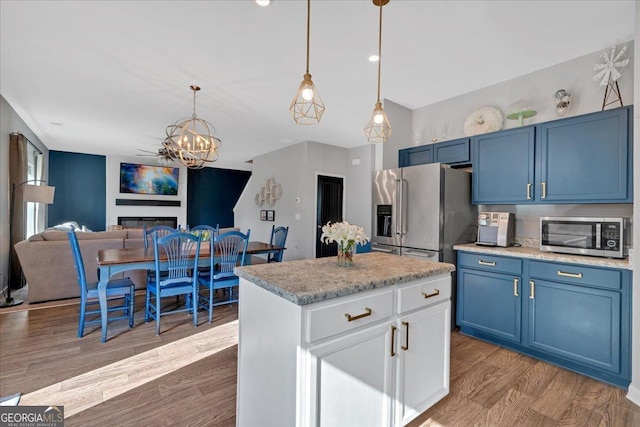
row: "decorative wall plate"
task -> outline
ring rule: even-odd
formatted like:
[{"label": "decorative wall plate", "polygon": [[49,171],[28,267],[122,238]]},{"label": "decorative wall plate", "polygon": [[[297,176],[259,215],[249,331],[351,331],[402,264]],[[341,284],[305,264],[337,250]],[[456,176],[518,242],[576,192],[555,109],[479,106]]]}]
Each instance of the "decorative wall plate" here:
[{"label": "decorative wall plate", "polygon": [[503,125],[503,116],[501,112],[498,108],[489,106],[479,108],[470,114],[466,119],[464,123],[464,134],[467,136],[471,136],[501,130]]}]

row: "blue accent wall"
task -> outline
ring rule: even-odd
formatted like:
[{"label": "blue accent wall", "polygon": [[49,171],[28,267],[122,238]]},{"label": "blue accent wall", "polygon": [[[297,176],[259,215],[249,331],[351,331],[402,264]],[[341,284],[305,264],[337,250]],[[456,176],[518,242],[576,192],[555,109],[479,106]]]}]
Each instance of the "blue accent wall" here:
[{"label": "blue accent wall", "polygon": [[188,170],[187,211],[187,220],[190,227],[204,224],[214,226],[218,224],[222,227],[234,227],[234,216],[233,209],[246,185],[252,173],[247,171],[213,168],[204,168],[199,170]]},{"label": "blue accent wall", "polygon": [[54,203],[48,206],[48,227],[68,221],[74,221],[94,231],[103,231],[106,227],[106,156],[57,151],[49,150],[49,184],[55,187]]}]

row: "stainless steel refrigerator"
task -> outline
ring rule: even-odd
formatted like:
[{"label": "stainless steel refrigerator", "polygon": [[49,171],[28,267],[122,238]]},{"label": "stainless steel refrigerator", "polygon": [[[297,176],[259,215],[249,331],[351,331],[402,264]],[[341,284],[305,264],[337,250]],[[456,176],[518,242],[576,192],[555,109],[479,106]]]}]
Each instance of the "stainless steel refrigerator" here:
[{"label": "stainless steel refrigerator", "polygon": [[[373,230],[371,240],[371,250],[456,264],[455,254],[452,247],[457,243],[475,242],[477,234],[477,207],[471,204],[471,173],[436,163],[376,171],[373,182]],[[453,276],[452,307],[455,307],[455,273]],[[456,325],[454,316],[452,325]]]}]

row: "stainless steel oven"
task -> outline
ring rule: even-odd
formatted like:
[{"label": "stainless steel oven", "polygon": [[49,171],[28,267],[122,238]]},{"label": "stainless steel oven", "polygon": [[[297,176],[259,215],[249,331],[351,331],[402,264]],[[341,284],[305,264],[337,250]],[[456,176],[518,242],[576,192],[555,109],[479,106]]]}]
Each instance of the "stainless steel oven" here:
[{"label": "stainless steel oven", "polygon": [[627,258],[628,244],[629,229],[627,218],[565,217],[540,217],[540,250],[544,251],[595,256],[614,258]]}]

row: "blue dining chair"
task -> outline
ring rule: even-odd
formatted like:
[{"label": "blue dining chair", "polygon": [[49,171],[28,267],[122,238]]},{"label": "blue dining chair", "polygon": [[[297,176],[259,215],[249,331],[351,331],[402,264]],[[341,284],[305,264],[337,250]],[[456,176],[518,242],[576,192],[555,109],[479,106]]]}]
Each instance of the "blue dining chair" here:
[{"label": "blue dining chair", "polygon": [[[282,227],[284,226],[276,227],[273,224],[272,228],[270,240],[270,244],[273,245],[280,246],[284,248],[286,240],[288,233],[288,227]],[[267,263],[277,262],[282,262],[283,255],[284,253],[284,249],[280,250],[280,251],[268,254]]]},{"label": "blue dining chair", "polygon": [[[89,324],[101,323],[100,308],[87,310],[87,308],[99,304],[97,286],[99,282],[88,282],[86,277],[84,265],[78,242],[77,236],[74,231],[69,231],[67,234],[70,244],[73,257],[76,274],[81,293],[80,298],[80,309],[78,329],[78,338],[83,337],[85,326]],[[128,277],[123,279],[109,280],[106,293],[108,299],[123,299],[122,304],[116,305],[108,306],[107,313],[122,311],[122,316],[108,317],[107,322],[125,319],[129,318],[129,328],[133,327],[134,317],[134,307],[135,285]],[[87,320],[87,316],[97,315],[100,315],[96,318]]]},{"label": "blue dining chair", "polygon": [[[143,225],[143,230],[144,248],[147,249],[149,248],[149,243],[153,244],[153,236],[156,235],[159,237],[163,237],[172,233],[174,233],[181,230],[166,226],[161,225],[159,226],[155,226],[147,229],[145,225]],[[155,270],[147,270],[147,283],[155,283]]]},{"label": "blue dining chair", "polygon": [[[236,231],[231,231],[215,236],[213,240],[215,250],[211,250],[209,267],[208,271],[201,272],[198,276],[198,288],[208,288],[208,296],[199,295],[198,306],[208,311],[209,316],[208,320],[211,324],[213,316],[213,307],[223,304],[230,304],[238,301],[237,290],[234,296],[233,287],[237,288],[239,284],[239,278],[233,272],[234,268],[239,265],[245,265],[246,252],[250,234],[250,228],[246,234]],[[219,289],[228,290],[228,297],[222,301],[214,302],[214,292]]]},{"label": "blue dining chair", "polygon": [[[192,312],[194,326],[197,326],[197,282],[198,260],[200,249],[200,237],[187,232],[175,232],[163,237],[153,233],[155,269],[155,280],[151,283],[147,283],[145,313],[145,323],[153,319],[156,321],[156,335],[160,334],[160,317],[170,314],[182,312]],[[161,304],[161,298],[172,296],[186,295],[184,308],[177,306],[173,309],[163,308]]]}]

